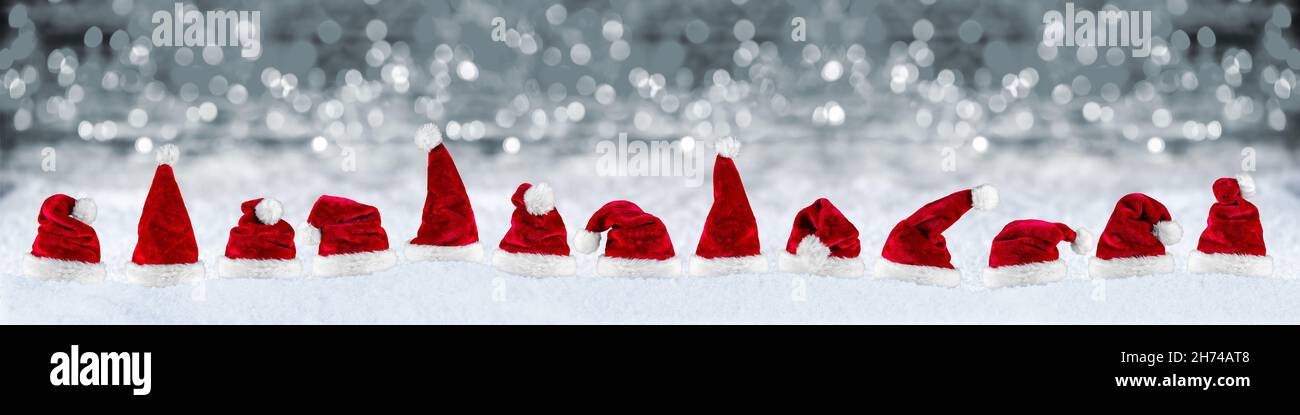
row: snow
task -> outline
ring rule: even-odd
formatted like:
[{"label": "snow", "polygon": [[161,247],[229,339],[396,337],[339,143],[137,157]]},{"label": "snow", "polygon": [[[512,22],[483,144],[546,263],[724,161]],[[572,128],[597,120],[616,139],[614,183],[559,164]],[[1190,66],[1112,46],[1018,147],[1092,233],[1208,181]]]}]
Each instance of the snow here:
[{"label": "snow", "polygon": [[[1097,282],[1086,279],[1086,259],[1063,249],[1070,275],[1065,282],[1036,287],[985,289],[979,280],[992,237],[1007,221],[1029,218],[1059,221],[1100,233],[1116,200],[1128,192],[1146,192],[1167,205],[1187,232],[1182,241],[1170,247],[1182,271],[1202,229],[1212,200],[1211,182],[1240,172],[1240,142],[1206,142],[1153,155],[1136,145],[1133,151],[1084,150],[1067,144],[992,148],[985,154],[958,148],[956,172],[941,171],[942,147],[912,142],[829,139],[834,145],[807,140],[751,141],[736,159],[758,218],[763,245],[770,262],[785,244],[795,212],[819,197],[829,197],[859,228],[869,271],[891,226],[921,205],[954,191],[987,182],[999,187],[1001,205],[992,211],[972,211],[946,233],[955,264],[964,271],[960,288],[947,289],[865,278],[851,279],[775,273],[704,278],[644,279],[595,277],[595,255],[581,255],[577,277],[532,278],[508,275],[477,263],[402,263],[391,270],[372,275],[328,279],[264,280],[210,279],[199,284],[165,288],[142,288],[114,281],[131,255],[135,227],[154,166],[153,156],[77,142],[57,142],[58,171],[41,172],[40,148],[18,147],[0,173],[0,323],[316,323],[821,322],[889,323],[1300,322],[1299,261],[1300,174],[1282,147],[1257,143],[1259,194],[1253,199],[1261,209],[1267,242],[1279,276],[1267,279],[1184,273]],[[321,192],[349,197],[380,207],[393,247],[414,236],[424,195],[424,155],[405,139],[356,147],[356,172],[342,171],[336,147],[320,156],[304,145],[216,144],[199,154],[184,151],[175,166],[210,277],[243,201],[267,195],[283,202],[285,219],[298,224]],[[709,182],[690,188],[681,177],[600,177],[592,145],[563,152],[525,142],[520,154],[499,154],[497,143],[448,141],[472,198],[483,243],[493,247],[508,227],[511,194],[520,181],[548,182],[572,235],[602,203],[623,197],[665,220],[680,258],[692,254],[711,200]],[[100,210],[96,222],[111,280],[89,285],[34,281],[16,274],[35,234],[37,209],[47,195],[59,193],[96,198]],[[711,172],[712,158],[707,158],[702,171]]]}]

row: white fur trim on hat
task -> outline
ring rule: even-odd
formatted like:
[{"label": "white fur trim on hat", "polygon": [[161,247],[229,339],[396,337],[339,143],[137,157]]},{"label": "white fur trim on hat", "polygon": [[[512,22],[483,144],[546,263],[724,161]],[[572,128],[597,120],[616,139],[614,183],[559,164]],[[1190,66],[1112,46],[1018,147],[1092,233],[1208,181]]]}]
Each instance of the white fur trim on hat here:
[{"label": "white fur trim on hat", "polygon": [[60,281],[84,283],[94,283],[103,280],[105,273],[105,266],[101,263],[93,263],[77,261],[62,260],[50,258],[40,257],[27,253],[22,260],[21,267],[23,275],[33,279],[49,281]]},{"label": "white fur trim on hat", "polygon": [[277,200],[269,198],[263,198],[255,207],[254,212],[259,222],[268,225],[275,225],[281,220],[283,212],[283,205]]},{"label": "white fur trim on hat", "polygon": [[1175,244],[1179,242],[1183,235],[1183,229],[1177,222],[1171,221],[1162,221],[1155,224],[1154,231],[1156,237],[1166,246]]},{"label": "white fur trim on hat", "polygon": [[576,273],[576,259],[571,256],[514,253],[498,250],[493,253],[491,260],[493,267],[501,271],[513,274],[528,276],[569,276]]},{"label": "white fur trim on hat", "polygon": [[527,211],[531,214],[537,216],[542,216],[555,209],[555,199],[553,189],[546,183],[539,183],[529,187],[525,192],[523,197]]},{"label": "white fur trim on hat", "polygon": [[1225,274],[1250,277],[1269,277],[1273,275],[1273,259],[1269,256],[1244,255],[1232,254],[1207,254],[1194,249],[1189,255],[1187,268],[1189,272],[1198,273],[1208,273]]},{"label": "white fur trim on hat", "polygon": [[715,143],[715,148],[718,155],[725,158],[733,158],[740,152],[741,144],[735,137],[727,136],[718,139]]},{"label": "white fur trim on hat", "polygon": [[412,244],[408,242],[404,251],[404,255],[408,261],[459,261],[477,263],[482,263],[485,255],[482,245],[478,242],[462,246],[443,246]]},{"label": "white fur trim on hat", "polygon": [[303,246],[314,246],[320,243],[321,231],[307,222],[304,222],[299,225],[296,231],[296,238],[298,243]]},{"label": "white fur trim on hat", "polygon": [[218,276],[224,278],[244,278],[267,279],[297,278],[302,276],[302,266],[300,261],[296,259],[268,259],[264,260],[254,259],[234,259],[222,256],[218,261]]},{"label": "white fur trim on hat", "polygon": [[320,277],[333,277],[369,274],[386,270],[396,265],[397,255],[391,250],[377,251],[319,256],[314,258],[312,267],[313,275]]},{"label": "white fur trim on hat", "polygon": [[97,206],[94,200],[90,198],[80,198],[75,201],[71,216],[76,219],[88,225],[92,225],[97,216]]},{"label": "white fur trim on hat", "polygon": [[693,254],[688,261],[688,273],[693,276],[719,276],[732,274],[763,273],[769,270],[766,259],[761,255],[735,257],[704,258]]},{"label": "white fur trim on hat", "polygon": [[828,257],[817,266],[810,266],[809,262],[797,255],[792,255],[783,250],[777,253],[778,270],[790,273],[810,274],[848,278],[858,278],[863,276],[865,272],[865,262],[860,258],[846,258]]},{"label": "white fur trim on hat", "polygon": [[434,123],[426,123],[417,130],[414,137],[414,141],[418,148],[428,151],[434,148],[443,142],[443,136],[439,128]]},{"label": "white fur trim on hat", "polygon": [[158,165],[171,165],[177,162],[179,155],[179,149],[173,144],[166,144],[156,149],[155,158]]},{"label": "white fur trim on hat", "polygon": [[592,232],[582,229],[575,232],[573,243],[574,250],[580,253],[587,254],[594,252],[598,248],[602,238],[602,234],[598,232]]},{"label": "white fur trim on hat", "polygon": [[1137,276],[1161,274],[1174,272],[1175,266],[1174,259],[1171,255],[1167,255],[1124,258],[1118,258],[1106,260],[1095,257],[1090,258],[1089,269],[1090,277],[1094,279],[1111,279]]},{"label": "white fur trim on hat", "polygon": [[1056,260],[984,269],[983,278],[985,287],[994,288],[1044,284],[1063,280],[1067,274],[1067,268],[1065,262],[1060,260]]},{"label": "white fur trim on hat", "polygon": [[681,263],[676,257],[663,260],[643,259],[635,259],[608,257],[603,255],[597,258],[597,275],[608,277],[637,277],[642,278],[665,277],[676,277],[681,275]]},{"label": "white fur trim on hat", "polygon": [[1088,255],[1096,248],[1096,237],[1092,232],[1084,228],[1075,229],[1075,240],[1071,244],[1071,248],[1076,254],[1083,255]]},{"label": "white fur trim on hat", "polygon": [[981,185],[972,188],[972,208],[979,210],[988,210],[996,208],[999,203],[999,194],[997,189],[990,185]]},{"label": "white fur trim on hat", "polygon": [[204,268],[201,262],[185,264],[157,264],[145,265],[129,262],[124,266],[123,279],[127,283],[149,287],[163,287],[195,282],[203,279],[205,274]]},{"label": "white fur trim on hat", "polygon": [[1236,176],[1237,183],[1240,191],[1243,197],[1253,197],[1257,192],[1257,188],[1256,183],[1252,176],[1245,173],[1243,173]]},{"label": "white fur trim on hat", "polygon": [[911,282],[922,285],[927,285],[951,288],[958,287],[962,278],[959,270],[939,267],[901,264],[893,262],[880,257],[874,264],[874,279],[891,279]]}]

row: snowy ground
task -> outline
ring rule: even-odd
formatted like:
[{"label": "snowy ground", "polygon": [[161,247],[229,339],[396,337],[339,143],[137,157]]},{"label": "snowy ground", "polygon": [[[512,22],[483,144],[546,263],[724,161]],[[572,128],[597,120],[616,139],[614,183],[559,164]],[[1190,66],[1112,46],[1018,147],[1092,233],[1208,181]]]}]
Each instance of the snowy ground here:
[{"label": "snowy ground", "polygon": [[[1257,279],[1184,273],[1095,283],[1086,279],[1084,259],[1064,250],[1071,271],[1068,281],[1045,286],[990,290],[979,283],[991,239],[1006,221],[1023,218],[1054,220],[1100,232],[1117,198],[1129,192],[1145,192],[1164,202],[1187,230],[1183,241],[1171,248],[1183,269],[1211,205],[1210,182],[1240,170],[1240,144],[1222,141],[1197,145],[1176,156],[1148,154],[1137,145],[1132,152],[1081,151],[1052,143],[1009,150],[994,145],[986,155],[959,151],[956,172],[940,171],[941,148],[909,142],[792,141],[748,143],[737,159],[758,217],[764,249],[770,254],[783,248],[794,213],[818,197],[827,196],[860,228],[869,269],[890,227],[922,204],[953,191],[986,182],[1001,188],[1002,204],[996,211],[971,213],[947,233],[964,284],[953,290],[897,282],[778,274],[661,280],[593,278],[594,257],[581,257],[578,277],[539,279],[506,275],[481,264],[409,263],[375,275],[330,279],[278,280],[210,280],[198,285],[151,290],[112,281],[131,255],[136,221],[152,175],[152,157],[68,140],[58,145],[58,171],[40,172],[40,148],[18,148],[0,170],[0,322],[176,323],[341,322],[421,323],[444,322],[1299,322],[1300,314],[1300,244],[1293,235],[1300,234],[1300,176],[1290,155],[1274,145],[1258,144],[1258,197],[1271,256],[1275,256],[1278,279]],[[176,168],[210,276],[243,200],[265,195],[284,201],[287,219],[297,224],[320,193],[347,196],[379,207],[395,247],[414,235],[423,198],[424,157],[406,141],[358,149],[357,172],[341,172],[335,153],[321,158],[302,145],[245,150],[233,142],[182,157]],[[469,188],[484,243],[494,246],[508,226],[509,196],[520,181],[548,181],[556,189],[558,207],[571,231],[583,225],[591,212],[608,200],[627,198],[665,219],[680,256],[692,253],[711,198],[707,177],[702,188],[685,187],[681,178],[598,178],[590,146],[577,155],[562,156],[526,143],[519,155],[500,156],[487,149],[498,144],[450,143]],[[111,280],[92,285],[37,282],[16,275],[21,255],[30,249],[39,203],[51,193],[95,197],[100,209],[96,224]]]}]

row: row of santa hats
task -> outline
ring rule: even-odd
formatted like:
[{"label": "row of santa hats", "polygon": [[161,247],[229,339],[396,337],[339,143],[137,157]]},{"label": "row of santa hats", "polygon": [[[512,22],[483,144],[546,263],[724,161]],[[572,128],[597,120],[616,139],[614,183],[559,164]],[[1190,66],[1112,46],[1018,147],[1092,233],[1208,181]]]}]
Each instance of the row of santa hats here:
[{"label": "row of santa hats", "polygon": [[[231,231],[224,256],[219,260],[218,271],[222,277],[262,278],[293,277],[302,273],[295,242],[318,246],[311,273],[321,277],[372,273],[393,267],[398,262],[376,208],[343,197],[323,196],[316,201],[305,224],[297,231],[282,218],[283,206],[273,199],[252,199],[241,204],[243,214]],[[1042,220],[1011,221],[994,239],[984,280],[991,287],[1046,283],[1063,279],[1067,273],[1056,246],[1069,241],[1074,251],[1084,255],[1097,248],[1088,268],[1093,279],[1173,272],[1175,263],[1164,247],[1180,240],[1182,231],[1165,206],[1149,196],[1133,193],[1120,199],[1098,241],[1085,230]],[[126,281],[147,286],[165,286],[204,278],[192,226],[171,167],[179,152],[169,144],[158,151],[158,165],[139,223],[137,245],[124,273]],[[956,192],[925,205],[892,228],[873,270],[876,278],[901,279],[929,285],[956,287],[962,276],[952,263],[943,232],[970,210],[996,208],[999,193],[987,185]],[[479,240],[475,218],[464,185],[437,128],[429,123],[418,130],[414,141],[428,153],[427,191],[420,228],[404,249],[407,260],[483,262],[487,256]],[[691,276],[766,272],[769,265],[761,253],[756,221],[734,161],[741,145],[734,138],[719,139],[713,175],[714,199],[695,253],[685,261]],[[604,253],[597,260],[598,275],[646,277],[679,275],[682,269],[663,221],[629,201],[613,201],[598,209],[573,239],[573,248],[582,254],[597,251],[604,235]],[[1272,260],[1266,254],[1258,212],[1245,198],[1255,191],[1249,175],[1216,180],[1208,224],[1188,262],[1189,271],[1259,276],[1272,275]],[[554,191],[546,184],[521,184],[513,195],[511,226],[489,261],[496,268],[516,274],[544,276],[575,274],[576,268],[564,222],[555,207]],[[89,200],[54,194],[42,204],[36,241],[23,262],[24,274],[38,278],[82,281],[102,279],[104,272],[93,222],[96,206]],[[828,200],[823,197],[797,213],[787,245],[776,260],[781,271],[853,277],[865,274],[857,228]]]}]

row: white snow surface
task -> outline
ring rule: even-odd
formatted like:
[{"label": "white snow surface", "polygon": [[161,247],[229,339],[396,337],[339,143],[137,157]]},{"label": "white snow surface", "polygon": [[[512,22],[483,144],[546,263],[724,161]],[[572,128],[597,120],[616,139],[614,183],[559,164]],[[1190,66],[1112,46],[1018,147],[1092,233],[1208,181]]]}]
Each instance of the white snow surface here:
[{"label": "white snow surface", "polygon": [[[1211,182],[1240,173],[1240,142],[1200,142],[1176,155],[1129,151],[1084,151],[1069,144],[992,148],[985,155],[959,149],[956,172],[941,172],[942,150],[938,145],[829,139],[749,142],[736,160],[758,219],[763,248],[771,263],[786,244],[794,214],[820,196],[829,198],[860,230],[868,275],[890,228],[923,204],[957,190],[989,182],[1000,189],[1001,206],[991,211],[972,211],[946,233],[955,264],[963,271],[962,285],[954,289],[919,286],[903,282],[773,273],[702,278],[644,279],[595,277],[596,255],[579,255],[579,276],[544,278],[512,276],[482,264],[406,262],[379,274],[328,279],[254,280],[210,279],[197,284],[165,288],[136,287],[116,280],[133,251],[136,224],[155,166],[152,156],[74,142],[56,143],[58,171],[42,173],[39,147],[19,147],[0,171],[0,319],[2,323],[446,323],[734,322],[883,323],[1133,323],[1300,322],[1300,215],[1300,177],[1291,154],[1274,144],[1256,144],[1258,196],[1268,247],[1278,275],[1270,279],[1185,273],[1096,282],[1086,279],[1086,259],[1061,246],[1070,274],[1064,282],[1041,286],[986,290],[980,280],[993,236],[1010,220],[1028,218],[1058,221],[1100,233],[1117,199],[1130,192],[1145,192],[1166,204],[1187,231],[1182,241],[1168,248],[1183,271],[1213,202]],[[348,197],[379,207],[394,248],[414,236],[424,196],[425,155],[403,139],[357,147],[357,171],[342,172],[336,150],[317,155],[304,145],[264,146],[217,144],[202,154],[185,153],[174,167],[196,230],[202,258],[211,279],[242,201],[265,196],[283,201],[285,220],[303,222],[314,199],[323,193]],[[600,205],[615,199],[629,199],[666,221],[680,259],[692,254],[711,201],[712,156],[700,167],[706,176],[702,187],[690,187],[677,177],[598,177],[593,146],[581,146],[565,154],[527,143],[518,155],[486,150],[495,144],[448,141],[471,196],[484,246],[494,247],[508,227],[512,206],[508,198],[520,182],[548,182],[554,188],[556,204],[572,235]],[[18,276],[20,258],[31,249],[40,202],[53,193],[95,198],[100,208],[96,223],[110,280],[90,285],[36,281]]]}]

